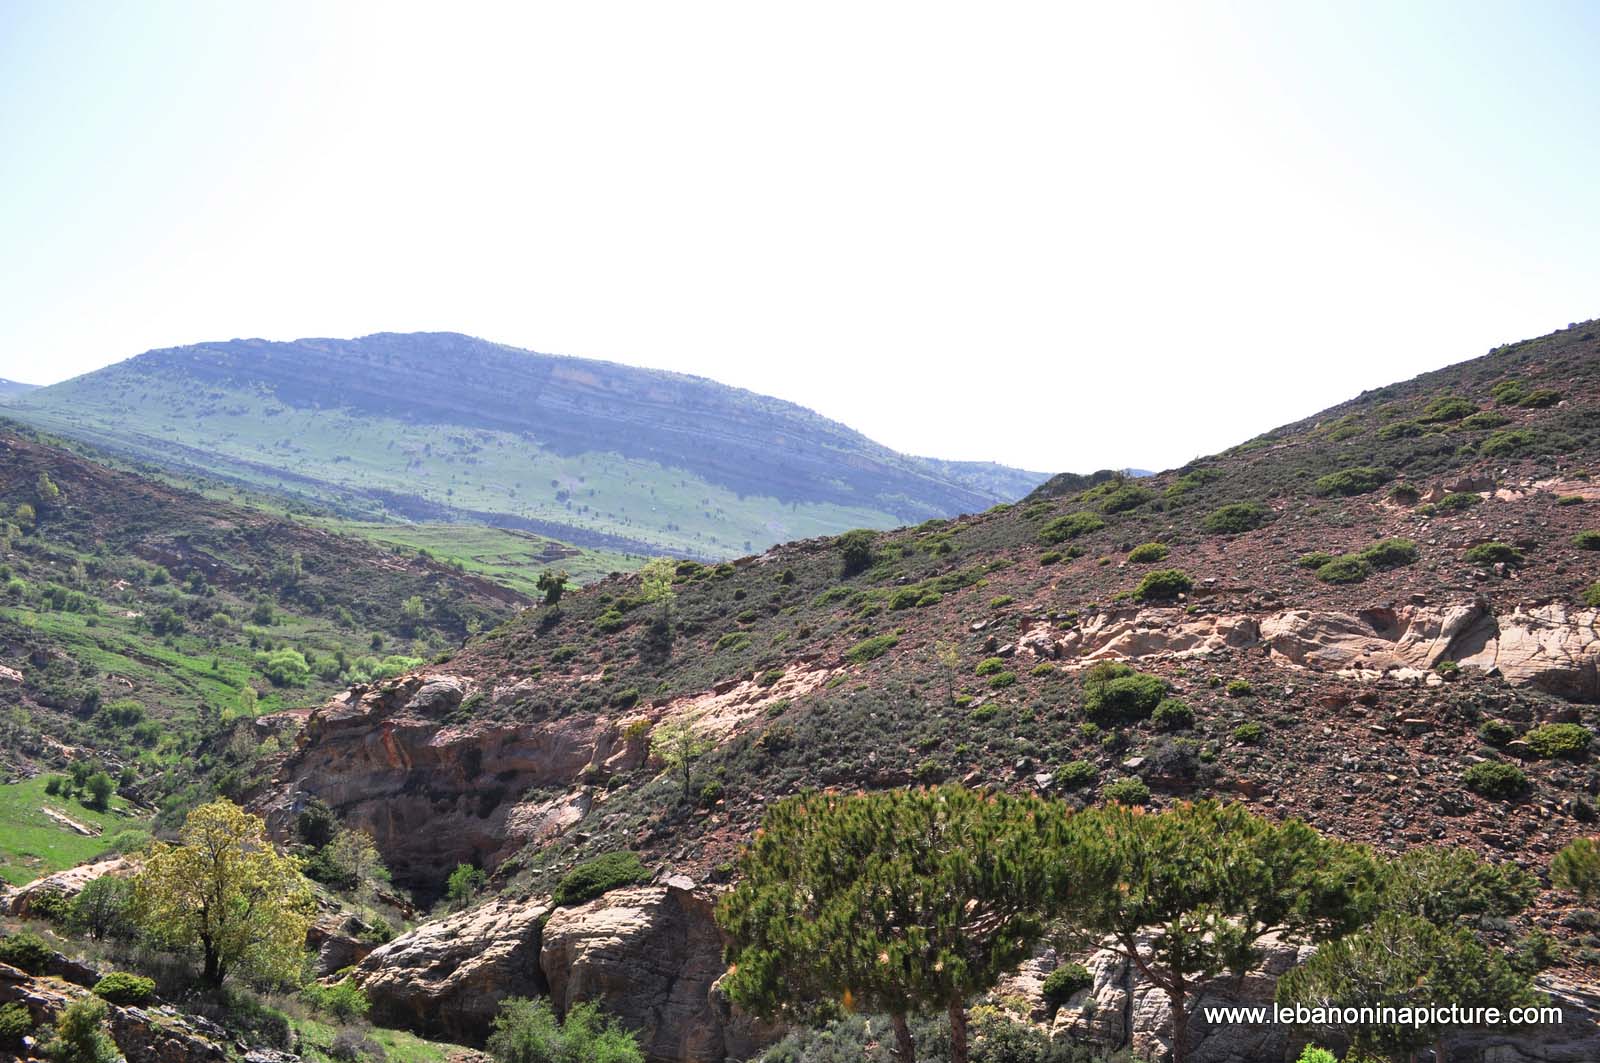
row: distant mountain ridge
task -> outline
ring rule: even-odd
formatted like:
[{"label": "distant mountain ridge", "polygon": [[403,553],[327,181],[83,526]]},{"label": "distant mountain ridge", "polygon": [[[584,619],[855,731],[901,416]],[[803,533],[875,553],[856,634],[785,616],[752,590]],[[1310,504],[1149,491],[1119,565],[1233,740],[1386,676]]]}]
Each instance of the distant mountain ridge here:
[{"label": "distant mountain ridge", "polygon": [[15,415],[50,429],[152,459],[304,494],[358,515],[445,516],[527,528],[596,545],[715,557],[748,553],[785,540],[865,526],[883,527],[977,511],[1022,497],[1046,476],[990,463],[942,461],[903,455],[796,404],[687,375],[577,358],[541,354],[453,333],[379,334],[356,339],[240,340],[155,350],[87,375],[28,393],[11,407]]},{"label": "distant mountain ridge", "polygon": [[29,384],[0,378],[0,403],[37,389],[37,385]]}]

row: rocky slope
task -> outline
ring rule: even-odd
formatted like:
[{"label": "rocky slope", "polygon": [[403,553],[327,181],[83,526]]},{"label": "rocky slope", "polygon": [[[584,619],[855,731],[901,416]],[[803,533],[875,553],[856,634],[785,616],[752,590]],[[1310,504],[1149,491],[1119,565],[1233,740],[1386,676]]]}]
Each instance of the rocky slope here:
[{"label": "rocky slope", "polygon": [[[1600,724],[1597,637],[1600,505],[1600,341],[1590,323],[1379,391],[1148,481],[1060,477],[1021,504],[874,536],[800,541],[724,565],[679,564],[669,599],[646,593],[637,577],[618,577],[501,625],[445,662],[390,684],[348,693],[312,715],[260,801],[281,828],[314,795],[372,831],[399,879],[427,897],[458,861],[486,867],[501,898],[481,918],[510,925],[526,956],[551,888],[580,859],[623,848],[639,852],[664,884],[677,875],[715,887],[769,800],[810,786],[881,787],[946,779],[1095,800],[1097,785],[1136,775],[1151,788],[1153,805],[1213,792],[1390,850],[1441,842],[1516,861],[1543,876],[1552,853],[1596,822],[1600,775],[1589,755],[1543,760],[1520,735],[1545,722]],[[553,927],[608,935],[585,915],[554,912],[537,944],[542,984],[522,962],[516,974],[566,1003],[580,984],[639,1013],[680,1014],[674,986],[640,963],[637,983],[572,981],[582,949],[554,944]],[[1160,677],[1194,712],[1190,727],[1088,720],[1076,675],[1099,660],[1123,660]],[[1547,890],[1527,919],[1560,937],[1564,950],[1548,986],[1593,984],[1600,950],[1567,896]],[[699,959],[680,957],[697,1006],[691,1034],[652,1035],[656,1059],[701,1059],[732,1043]],[[648,752],[652,731],[687,723],[711,748],[694,763],[689,794]],[[1093,993],[1119,986],[1133,1019],[1103,1033],[1106,1044],[1148,1049],[1159,1032],[1137,1020],[1140,988],[1105,970]],[[1475,793],[1462,773],[1486,760],[1520,765],[1528,788],[1506,798]],[[1547,1056],[1499,1053],[1494,1061],[1594,1058],[1593,1028],[1574,1022]],[[1272,1059],[1272,1046],[1235,1044],[1217,1059]],[[473,999],[513,991],[509,971]],[[369,984],[389,978],[368,958]]]},{"label": "rocky slope", "polygon": [[455,334],[377,334],[359,339],[242,340],[158,350],[19,398],[12,412],[42,426],[164,463],[180,463],[233,478],[317,497],[355,513],[389,513],[417,519],[466,519],[539,532],[590,547],[707,557],[729,556],[798,536],[947,516],[1019,498],[1043,476],[980,462],[941,462],[902,455],[799,406],[699,378],[588,360],[548,356]]}]

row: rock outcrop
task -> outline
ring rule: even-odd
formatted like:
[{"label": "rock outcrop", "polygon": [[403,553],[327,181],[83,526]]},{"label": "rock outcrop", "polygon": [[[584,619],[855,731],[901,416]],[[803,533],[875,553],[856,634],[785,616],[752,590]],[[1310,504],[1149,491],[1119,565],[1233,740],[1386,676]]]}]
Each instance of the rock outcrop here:
[{"label": "rock outcrop", "polygon": [[104,875],[128,876],[137,870],[138,864],[123,857],[115,857],[80,865],[39,878],[9,894],[4,900],[4,909],[8,914],[19,917],[27,917],[36,899],[47,894],[54,894],[68,900],[76,897],[88,883]]},{"label": "rock outcrop", "polygon": [[1087,663],[1110,659],[1201,656],[1227,650],[1265,650],[1278,664],[1365,679],[1423,673],[1444,660],[1499,673],[1509,681],[1578,701],[1600,701],[1600,609],[1575,609],[1558,602],[1533,605],[1497,615],[1481,600],[1443,607],[1408,606],[1373,608],[1353,613],[1304,609],[1285,610],[1263,615],[1219,614],[1192,616],[1178,609],[1147,608],[1110,610],[1093,615],[1080,626],[1061,633],[1040,624],[1022,636],[1018,645],[1042,657]]},{"label": "rock outcrop", "polygon": [[352,974],[370,997],[373,1020],[410,1028],[422,1033],[470,1042],[481,1042],[502,1001],[508,997],[541,995],[545,987],[540,971],[541,930],[549,908],[543,902],[500,899],[425,924],[371,951]]}]

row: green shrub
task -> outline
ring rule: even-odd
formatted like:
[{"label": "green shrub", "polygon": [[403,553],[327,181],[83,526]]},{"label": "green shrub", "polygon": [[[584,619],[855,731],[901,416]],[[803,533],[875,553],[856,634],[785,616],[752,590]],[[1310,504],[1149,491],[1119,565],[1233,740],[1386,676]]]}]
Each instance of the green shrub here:
[{"label": "green shrub", "polygon": [[1403,538],[1393,537],[1380,540],[1355,555],[1375,569],[1383,569],[1399,567],[1413,563],[1419,558],[1418,546],[1414,541]]},{"label": "green shrub", "polygon": [[55,1036],[48,1049],[50,1058],[61,1063],[111,1063],[119,1058],[117,1048],[105,1029],[108,1010],[107,1004],[99,998],[91,996],[78,999],[67,1005],[58,1016],[55,1026]]},{"label": "green shrub", "polygon": [[1481,411],[1466,418],[1460,422],[1460,428],[1471,431],[1480,431],[1498,428],[1510,423],[1511,419],[1503,414],[1489,411]]},{"label": "green shrub", "polygon": [[1132,593],[1134,599],[1141,602],[1164,601],[1171,601],[1193,590],[1193,581],[1186,573],[1175,569],[1153,570],[1145,575]]},{"label": "green shrub", "polygon": [[1523,739],[1537,756],[1544,759],[1582,759],[1594,738],[1588,729],[1576,723],[1550,723],[1531,729],[1523,735]]},{"label": "green shrub", "polygon": [[1002,671],[989,678],[988,684],[991,688],[1000,689],[1011,686],[1017,682],[1017,676],[1014,672],[1008,671]]},{"label": "green shrub", "polygon": [[1600,895],[1600,843],[1593,838],[1581,837],[1572,841],[1553,858],[1551,866],[1551,880],[1559,888],[1568,889],[1578,894],[1581,902],[1588,903]]},{"label": "green shrub", "polygon": [[1380,427],[1375,434],[1376,438],[1383,441],[1390,441],[1403,438],[1413,438],[1422,436],[1427,430],[1419,423],[1415,421],[1398,421]]},{"label": "green shrub", "polygon": [[1038,677],[1052,674],[1055,670],[1054,666],[1048,662],[1041,662],[1033,667],[1030,671],[1031,676]]},{"label": "green shrub", "polygon": [[1515,405],[1528,395],[1529,391],[1527,385],[1517,379],[1507,379],[1496,384],[1490,390],[1491,396],[1496,402],[1507,405]]},{"label": "green shrub", "polygon": [[1040,530],[1038,538],[1046,545],[1056,545],[1105,528],[1105,521],[1098,515],[1088,512],[1076,512],[1058,517],[1045,524]]},{"label": "green shrub", "polygon": [[1370,492],[1388,482],[1392,475],[1388,471],[1380,468],[1361,466],[1349,468],[1321,477],[1315,481],[1314,488],[1316,494],[1323,496],[1335,496],[1350,497]]},{"label": "green shrub", "polygon": [[1432,401],[1424,410],[1420,420],[1426,423],[1441,423],[1461,420],[1478,411],[1477,405],[1466,399],[1458,396],[1442,396]]},{"label": "green shrub", "polygon": [[870,637],[859,642],[846,651],[845,656],[850,663],[862,664],[882,656],[898,644],[898,637],[892,634],[884,634]]},{"label": "green shrub", "polygon": [[351,979],[346,977],[330,985],[312,983],[305,986],[301,993],[302,998],[316,1011],[329,1015],[341,1021],[348,1021],[364,1017],[370,1009],[370,1001],[366,993]]},{"label": "green shrub", "polygon": [[990,608],[998,609],[1009,605],[1015,602],[1013,596],[1005,594],[992,597],[988,603]]},{"label": "green shrub", "polygon": [[922,593],[922,589],[918,587],[908,587],[897,590],[889,599],[889,608],[894,611],[898,611],[912,608],[917,605]]},{"label": "green shrub", "polygon": [[1504,721],[1490,718],[1485,720],[1478,726],[1477,733],[1480,739],[1489,745],[1498,747],[1506,745],[1517,737],[1517,732],[1514,726]]},{"label": "green shrub", "polygon": [[1135,547],[1127,554],[1127,559],[1130,563],[1141,564],[1158,562],[1165,559],[1169,554],[1169,548],[1164,544],[1157,542],[1148,542]]},{"label": "green shrub", "polygon": [[1487,457],[1514,457],[1530,453],[1539,448],[1540,444],[1539,437],[1533,431],[1526,429],[1509,429],[1493,433],[1478,445],[1478,453]]},{"label": "green shrub", "polygon": [[1175,698],[1163,698],[1152,712],[1151,719],[1156,726],[1164,730],[1173,731],[1189,729],[1193,726],[1195,717],[1193,710],[1185,701]]},{"label": "green shrub", "polygon": [[569,906],[584,903],[614,889],[636,884],[648,878],[650,874],[633,851],[623,850],[606,854],[579,864],[562,879],[550,896],[552,904],[558,906]]},{"label": "green shrub", "polygon": [[508,998],[502,1003],[486,1045],[489,1053],[498,1063],[644,1063],[644,1056],[638,1045],[637,1036],[602,1012],[595,1002],[579,1002],[568,1009],[564,1022],[558,1024],[554,1011],[547,999]]},{"label": "green shrub", "polygon": [[1600,551],[1600,530],[1585,530],[1577,534],[1573,540],[1573,545],[1582,550]]},{"label": "green shrub", "polygon": [[1257,745],[1264,739],[1265,733],[1263,726],[1259,722],[1251,721],[1239,725],[1233,730],[1232,737],[1235,742],[1246,745]]},{"label": "green shrub", "polygon": [[1245,678],[1235,678],[1227,683],[1225,692],[1230,697],[1236,698],[1252,696],[1254,692],[1252,684]]},{"label": "green shrub", "polygon": [[745,632],[736,631],[725,634],[719,638],[714,647],[714,652],[720,652],[726,650],[743,650],[751,645],[751,637]]},{"label": "green shrub", "polygon": [[1509,799],[1520,795],[1529,787],[1526,775],[1514,765],[1502,762],[1485,761],[1472,765],[1463,772],[1462,780],[1469,790],[1492,799]]},{"label": "green shrub", "polygon": [[1146,805],[1151,797],[1150,789],[1144,781],[1136,777],[1125,777],[1113,781],[1103,786],[1101,792],[1103,800],[1124,805]]},{"label": "green shrub", "polygon": [[1206,516],[1202,523],[1203,530],[1213,534],[1237,534],[1259,528],[1272,519],[1274,513],[1267,507],[1257,502],[1238,502],[1224,505]]},{"label": "green shrub", "polygon": [[842,577],[849,578],[856,575],[870,567],[874,559],[875,532],[865,529],[857,529],[842,534],[836,541],[841,561]]},{"label": "green shrub", "polygon": [[1314,551],[1301,555],[1295,562],[1296,566],[1311,569],[1318,569],[1336,559],[1333,554],[1323,551]]},{"label": "green shrub", "polygon": [[1090,973],[1083,965],[1076,963],[1066,963],[1057,967],[1046,976],[1042,983],[1042,995],[1048,1004],[1057,1007],[1063,1004],[1076,993],[1093,985],[1093,979]]},{"label": "green shrub", "polygon": [[979,663],[975,668],[975,674],[979,676],[990,676],[1005,670],[1005,660],[998,657],[990,657]]},{"label": "green shrub", "polygon": [[1444,496],[1435,505],[1438,512],[1460,512],[1482,503],[1483,499],[1478,494],[1470,492],[1453,492]]},{"label": "green shrub", "polygon": [[1306,1045],[1295,1063],[1338,1063],[1334,1054],[1329,1050],[1313,1045]]},{"label": "green shrub", "polygon": [[1497,563],[1514,564],[1522,564],[1525,560],[1521,551],[1507,544],[1498,542],[1488,542],[1469,548],[1464,555],[1464,560],[1471,564],[1493,564]]},{"label": "green shrub", "polygon": [[1324,564],[1316,570],[1316,577],[1323,582],[1337,584],[1349,584],[1359,582],[1371,575],[1371,566],[1357,555],[1343,555]]},{"label": "green shrub", "polygon": [[0,962],[34,974],[41,973],[54,954],[53,950],[37,935],[27,930],[0,938]]},{"label": "green shrub", "polygon": [[155,990],[155,982],[149,978],[126,972],[112,972],[99,980],[92,989],[94,993],[113,1004],[124,1005],[141,1005],[153,997]]},{"label": "green shrub", "polygon": [[1419,489],[1409,484],[1396,484],[1388,493],[1388,499],[1397,505],[1410,506],[1416,505],[1422,496]]},{"label": "green shrub", "polygon": [[1530,392],[1517,401],[1516,405],[1525,408],[1546,408],[1557,404],[1562,398],[1561,392],[1550,388],[1541,388]]},{"label": "green shrub", "polygon": [[1064,789],[1069,790],[1081,789],[1095,783],[1099,776],[1098,768],[1091,762],[1083,760],[1075,760],[1062,765],[1056,774],[1055,782]]},{"label": "green shrub", "polygon": [[593,624],[598,631],[609,634],[620,630],[631,623],[631,619],[619,611],[614,606],[604,611],[594,619]]},{"label": "green shrub", "polygon": [[447,878],[446,887],[446,897],[451,904],[458,907],[466,905],[487,883],[487,874],[483,870],[460,862]]},{"label": "green shrub", "polygon": [[1581,598],[1585,605],[1595,608],[1600,608],[1600,580],[1592,584],[1582,593]]},{"label": "green shrub", "polygon": [[1117,488],[1105,496],[1101,504],[1102,511],[1107,514],[1113,514],[1137,508],[1153,499],[1154,495],[1149,491],[1135,484],[1129,483]]},{"label": "green shrub", "polygon": [[980,706],[972,711],[969,715],[970,719],[976,722],[986,722],[999,716],[1001,712],[1000,706],[991,702]]},{"label": "green shrub", "polygon": [[1166,683],[1158,676],[1138,672],[1129,665],[1118,662],[1103,662],[1085,670],[1082,680],[1084,714],[1092,722],[1103,725],[1134,721],[1148,717],[1160,703],[1166,692]]},{"label": "green shrub", "polygon": [[33,1031],[33,1023],[30,1012],[26,1005],[19,1001],[14,1001],[0,1006],[0,1046],[19,1049],[23,1038]]},{"label": "green shrub", "polygon": [[1061,551],[1051,550],[1045,552],[1040,555],[1039,562],[1041,566],[1047,566],[1055,564],[1064,558]]}]

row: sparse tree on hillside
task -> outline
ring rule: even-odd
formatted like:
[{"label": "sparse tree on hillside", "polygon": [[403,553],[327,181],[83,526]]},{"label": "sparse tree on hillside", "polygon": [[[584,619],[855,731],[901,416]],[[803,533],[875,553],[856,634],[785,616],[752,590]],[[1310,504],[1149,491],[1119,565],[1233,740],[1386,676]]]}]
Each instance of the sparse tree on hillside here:
[{"label": "sparse tree on hillside", "polygon": [[548,569],[540,573],[535,584],[536,588],[543,593],[543,604],[552,607],[557,606],[565,590],[570,577],[565,570],[553,571]]},{"label": "sparse tree on hillside", "polygon": [[948,704],[953,704],[955,700],[955,686],[956,678],[960,671],[960,655],[958,646],[954,643],[941,641],[934,644],[935,657],[945,677]]},{"label": "sparse tree on hillside", "polygon": [[127,878],[114,875],[103,875],[88,882],[72,901],[69,910],[69,923],[95,940],[127,934],[130,927],[129,918],[133,903],[133,883]]},{"label": "sparse tree on hillside", "polygon": [[1363,848],[1325,839],[1298,819],[1275,824],[1239,806],[1203,800],[1150,815],[1135,807],[1110,804],[1079,815],[1059,868],[1073,887],[1066,916],[1085,945],[1099,945],[1104,938],[1168,997],[1173,1029],[1173,1063],[1183,1063],[1188,1049],[1188,1024],[1193,1003],[1204,983],[1225,973],[1240,975],[1257,959],[1257,943],[1267,934],[1316,939],[1338,936],[1364,923],[1374,909],[1378,867]]},{"label": "sparse tree on hillside", "polygon": [[262,981],[294,981],[298,976],[307,928],[314,913],[313,896],[293,861],[277,853],[266,835],[263,821],[224,799],[194,809],[183,824],[178,845],[155,844],[135,881],[136,922],[155,940],[171,948],[199,950],[203,961],[203,976],[210,985],[220,986],[230,973],[243,969]]},{"label": "sparse tree on hillside", "polygon": [[692,800],[695,768],[700,759],[714,748],[714,743],[697,735],[689,723],[682,722],[659,726],[652,735],[651,752],[662,761],[670,772],[682,780],[684,801]]},{"label": "sparse tree on hillside", "polygon": [[967,1060],[966,1001],[993,986],[1000,975],[1024,958],[1041,933],[1052,890],[1061,886],[1053,865],[1066,840],[1070,811],[1062,803],[979,793],[948,785],[932,790],[899,790],[860,795],[808,793],[773,804],[741,862],[740,883],[718,908],[719,921],[729,933],[730,995],[757,1015],[794,1017],[843,1003],[890,1014],[901,1063],[913,1063],[916,1051],[907,1020],[911,1013],[940,1008],[950,1016],[953,1063]]}]

